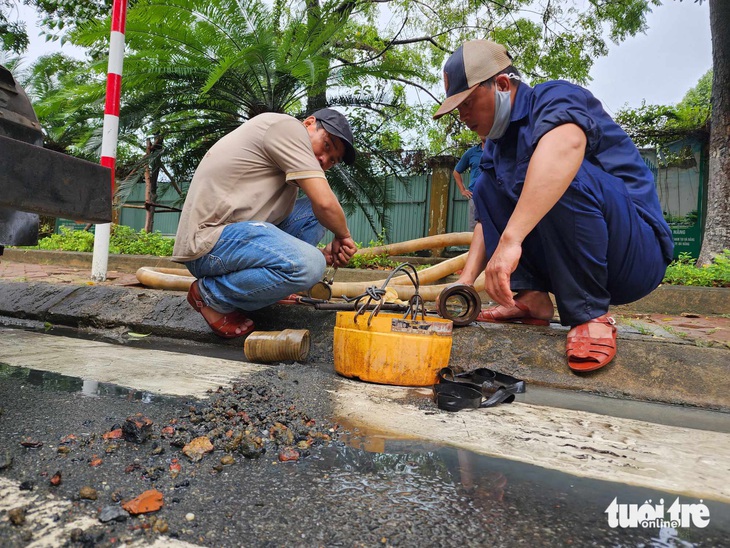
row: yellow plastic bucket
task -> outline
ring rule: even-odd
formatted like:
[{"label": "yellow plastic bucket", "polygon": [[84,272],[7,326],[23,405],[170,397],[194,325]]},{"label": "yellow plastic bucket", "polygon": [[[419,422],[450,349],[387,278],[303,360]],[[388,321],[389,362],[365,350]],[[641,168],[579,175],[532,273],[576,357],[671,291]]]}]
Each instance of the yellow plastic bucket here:
[{"label": "yellow plastic bucket", "polygon": [[353,311],[341,311],[337,313],[334,331],[334,365],[336,372],[344,376],[375,383],[405,386],[429,386],[436,383],[438,370],[448,365],[452,344],[452,321],[441,318],[432,318],[412,320],[403,318],[401,314],[383,313],[373,316],[368,327],[369,312],[359,315]]}]

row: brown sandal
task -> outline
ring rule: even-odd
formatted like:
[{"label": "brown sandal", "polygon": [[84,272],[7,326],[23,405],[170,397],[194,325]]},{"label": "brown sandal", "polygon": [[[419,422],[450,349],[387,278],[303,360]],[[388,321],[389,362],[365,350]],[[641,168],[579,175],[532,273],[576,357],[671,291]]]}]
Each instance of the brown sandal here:
[{"label": "brown sandal", "polygon": [[286,305],[291,304],[297,304],[301,303],[301,296],[295,293],[293,293],[288,296],[278,301],[277,302],[276,304]]},{"label": "brown sandal", "polygon": [[197,280],[191,284],[187,296],[188,303],[201,314],[215,334],[224,338],[232,338],[241,337],[247,335],[255,329],[253,323],[247,327],[245,322],[250,321],[243,313],[235,311],[224,315],[216,321],[212,322],[207,319],[203,313],[203,309],[207,307],[201,297],[198,287],[198,282]]},{"label": "brown sandal", "polygon": [[544,326],[548,326],[550,321],[546,319],[535,318],[531,314],[528,307],[519,301],[515,300],[515,307],[525,314],[519,317],[502,315],[504,314],[498,311],[499,307],[494,307],[482,310],[477,316],[475,321],[479,322],[498,323],[520,323],[528,325]]},{"label": "brown sandal", "polygon": [[[614,358],[616,351],[617,331],[614,318],[605,314],[576,327],[574,333],[567,337],[566,352],[570,369],[577,372],[587,372],[599,369],[606,365]],[[602,323],[612,327],[612,336],[603,338],[591,337],[587,323]]]}]

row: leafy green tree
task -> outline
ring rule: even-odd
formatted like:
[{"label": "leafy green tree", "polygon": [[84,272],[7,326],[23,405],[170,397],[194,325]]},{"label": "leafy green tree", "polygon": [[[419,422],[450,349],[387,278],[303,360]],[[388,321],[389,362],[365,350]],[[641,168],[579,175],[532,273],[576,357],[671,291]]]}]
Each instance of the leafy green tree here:
[{"label": "leafy green tree", "polygon": [[[272,14],[281,28],[290,27],[293,20],[301,21],[301,27],[314,31],[326,41],[320,49],[321,57],[311,60],[315,80],[308,85],[306,110],[311,111],[325,103],[337,104],[336,97],[328,97],[334,80],[329,73],[337,71],[347,94],[366,94],[373,98],[368,110],[381,119],[375,124],[379,131],[371,136],[379,147],[430,147],[432,153],[447,149],[451,143],[447,136],[466,130],[454,116],[436,124],[428,119],[439,94],[432,89],[440,84],[440,68],[446,56],[466,39],[489,36],[508,45],[528,79],[534,82],[561,76],[586,83],[593,59],[607,52],[604,27],[610,40],[619,41],[646,28],[645,13],[650,6],[659,4],[659,0],[624,0],[620,2],[590,1],[580,10],[569,1],[552,1],[541,7],[531,0],[490,0],[477,4],[465,0],[432,2],[430,6],[411,0],[377,0],[284,2],[279,0],[273,3]],[[49,23],[60,27],[69,13],[81,14],[76,1],[33,0],[53,15]],[[337,23],[329,37],[322,32],[322,19]],[[97,0],[89,4],[98,12],[110,2]],[[176,19],[160,19],[161,32]],[[413,92],[418,92],[419,104],[411,105]],[[173,3],[168,10],[174,11],[179,8]],[[230,70],[220,62],[219,70]],[[130,10],[130,20],[134,17],[135,8]],[[106,40],[107,30],[99,37]],[[104,51],[97,43],[97,51]]]},{"label": "leafy green tree", "polygon": [[3,50],[17,54],[21,53],[27,49],[29,42],[26,26],[24,22],[13,18],[12,13],[13,9],[18,7],[18,3],[14,0],[0,0],[0,41]]},{"label": "leafy green tree", "polygon": [[703,142],[709,142],[709,127],[712,108],[711,100],[713,71],[709,70],[706,74],[702,76],[695,87],[691,88],[677,105],[648,105],[644,102],[640,107],[633,109],[621,109],[614,117],[638,146],[657,146],[661,156],[667,158],[671,156],[668,151],[668,145],[683,138],[694,137]]},{"label": "leafy green tree", "polygon": [[[303,115],[325,104],[348,107],[362,161],[352,170],[340,170],[330,179],[344,201],[386,203],[388,195],[383,184],[363,185],[374,176],[398,172],[403,165],[426,169],[423,153],[405,153],[403,149],[428,148],[431,154],[455,152],[465,140],[474,140],[455,115],[431,121],[439,95],[441,67],[447,55],[466,39],[488,37],[506,44],[530,83],[561,77],[586,83],[593,60],[607,52],[605,36],[617,42],[646,28],[645,13],[660,0],[589,1],[580,9],[570,0],[554,0],[541,5],[529,0],[486,0],[482,2],[436,0],[427,5],[413,0],[315,0],[265,3],[258,1],[140,0],[129,10],[127,26],[128,55],[125,60],[122,144],[136,150],[141,163],[130,170],[140,179],[155,157],[145,149],[146,136],[161,137],[163,145],[156,150],[168,179],[184,185],[203,153],[215,140],[255,114],[269,110]],[[58,109],[72,109],[81,103],[100,109],[103,104],[104,53],[108,39],[108,21],[80,17],[69,36],[75,43],[87,47],[95,61],[85,72],[87,83],[50,102]],[[54,18],[57,29],[79,1],[46,0],[44,4]],[[89,4],[100,13],[107,0],[96,0]]]},{"label": "leafy green tree", "polygon": [[[343,16],[333,12],[323,13],[317,26],[308,27],[296,13],[274,17],[270,9],[258,0],[241,2],[174,0],[170,2],[142,1],[129,13],[126,31],[129,52],[125,58],[124,99],[120,115],[122,135],[128,136],[153,135],[155,145],[143,155],[124,184],[120,185],[120,194],[128,193],[132,184],[162,170],[171,183],[184,186],[202,157],[214,142],[256,114],[270,111],[304,115],[308,98],[321,79],[336,86],[350,78],[357,69],[370,76],[370,67],[341,69],[331,68],[323,51],[339,31]],[[388,198],[383,177],[375,178],[375,163],[362,160],[352,171],[338,170],[330,178],[341,197],[354,203],[387,204]],[[51,100],[51,107],[62,111],[80,105],[102,106],[104,59],[91,63],[83,84],[69,88]],[[76,42],[93,49],[108,38],[108,22],[87,22],[71,35]],[[350,93],[345,92],[330,99],[329,104],[350,105],[362,102],[359,95]],[[359,149],[367,151],[361,132],[356,132],[360,138]],[[396,165],[392,159],[383,158],[380,165]],[[357,129],[359,120],[354,118],[353,123]]]}]

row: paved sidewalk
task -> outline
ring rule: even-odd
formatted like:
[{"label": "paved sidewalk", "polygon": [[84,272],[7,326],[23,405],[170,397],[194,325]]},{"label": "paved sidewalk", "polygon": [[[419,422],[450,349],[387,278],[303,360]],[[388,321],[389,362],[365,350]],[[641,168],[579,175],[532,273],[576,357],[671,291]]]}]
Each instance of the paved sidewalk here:
[{"label": "paved sidewalk", "polygon": [[0,279],[19,282],[33,282],[31,281],[66,284],[133,286],[143,287],[138,281],[134,273],[113,271],[107,272],[107,280],[103,282],[94,282],[91,278],[91,269],[70,267],[60,265],[11,262],[0,257]]}]

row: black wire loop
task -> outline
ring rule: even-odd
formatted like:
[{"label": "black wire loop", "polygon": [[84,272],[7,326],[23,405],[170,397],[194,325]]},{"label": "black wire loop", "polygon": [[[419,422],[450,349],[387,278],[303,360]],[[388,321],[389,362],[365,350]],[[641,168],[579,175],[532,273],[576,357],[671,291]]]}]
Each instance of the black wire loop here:
[{"label": "black wire loop", "polygon": [[410,315],[410,319],[416,319],[420,307],[421,318],[425,320],[425,303],[419,292],[420,285],[416,268],[412,265],[408,263],[402,263],[397,266],[388,276],[380,287],[370,286],[362,294],[350,299],[345,298],[346,302],[350,302],[354,301],[357,312],[353,320],[357,323],[358,317],[374,302],[378,303],[372,308],[368,321],[369,327],[373,317],[377,315],[381,309],[384,302],[383,298],[386,293],[387,286],[396,273],[401,272],[406,274],[411,282],[414,286],[415,292],[409,301],[409,306],[403,316],[404,320]]}]

